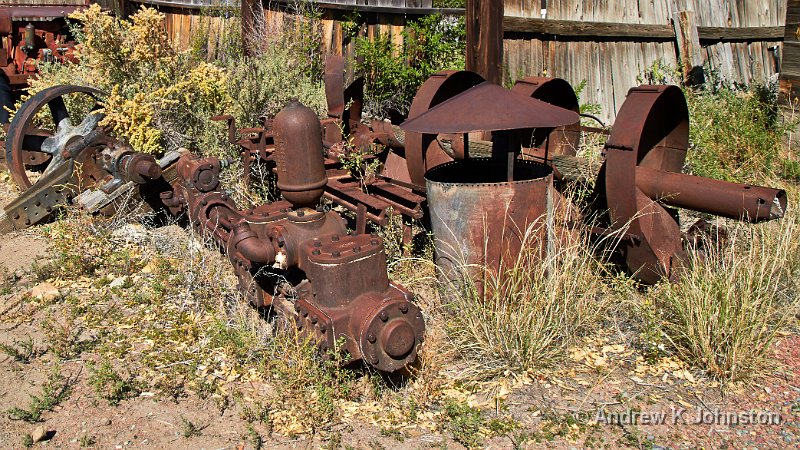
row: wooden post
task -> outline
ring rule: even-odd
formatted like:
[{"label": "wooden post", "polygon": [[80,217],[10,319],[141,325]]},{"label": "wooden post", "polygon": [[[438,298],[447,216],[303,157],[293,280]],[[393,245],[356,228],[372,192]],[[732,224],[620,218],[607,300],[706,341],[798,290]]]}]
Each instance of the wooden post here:
[{"label": "wooden post", "polygon": [[677,10],[673,15],[673,21],[678,49],[679,59],[683,67],[683,75],[685,84],[691,86],[703,84],[705,80],[703,67],[704,63],[696,22],[695,12],[691,10]]},{"label": "wooden post", "polygon": [[255,8],[261,7],[261,0],[241,0],[241,27],[243,51],[246,56],[252,56],[256,54],[257,44],[253,41],[257,38],[255,26]]},{"label": "wooden post", "polygon": [[486,80],[499,85],[501,81],[503,50],[503,26],[504,0],[466,0],[466,69],[476,72],[483,76]]}]

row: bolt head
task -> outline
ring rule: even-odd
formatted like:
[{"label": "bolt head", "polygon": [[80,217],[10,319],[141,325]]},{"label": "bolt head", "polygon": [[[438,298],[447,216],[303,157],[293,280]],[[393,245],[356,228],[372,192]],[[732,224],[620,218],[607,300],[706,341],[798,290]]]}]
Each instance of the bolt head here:
[{"label": "bolt head", "polygon": [[321,254],[320,250],[316,249],[312,251],[312,255],[319,255]]},{"label": "bolt head", "polygon": [[409,305],[406,303],[404,303],[399,306],[400,311],[404,314],[406,314],[407,313],[409,309]]},{"label": "bolt head", "polygon": [[367,338],[368,342],[373,343],[375,343],[377,339],[375,335],[373,334],[369,334]]},{"label": "bolt head", "polygon": [[381,311],[379,316],[381,321],[384,322],[388,321],[388,316],[385,311]]}]

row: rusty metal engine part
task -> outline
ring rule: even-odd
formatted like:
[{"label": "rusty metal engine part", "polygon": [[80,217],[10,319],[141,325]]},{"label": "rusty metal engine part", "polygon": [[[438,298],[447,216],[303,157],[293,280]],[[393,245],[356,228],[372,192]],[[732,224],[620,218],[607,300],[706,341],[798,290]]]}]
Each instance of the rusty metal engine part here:
[{"label": "rusty metal engine part", "polygon": [[[424,175],[426,171],[443,163],[451,161],[452,157],[444,150],[437,139],[437,135],[417,133],[412,132],[404,135],[405,149],[404,155],[393,151],[387,158],[383,173],[392,178],[412,183],[424,192],[425,180]],[[435,106],[485,81],[481,76],[476,73],[468,71],[442,71],[433,75],[421,86],[413,100],[408,116],[408,121],[426,112]],[[469,114],[466,110],[461,114]]]},{"label": "rusty metal engine part", "polygon": [[[464,142],[469,142],[466,133],[478,131],[492,131],[492,159],[505,163],[507,168],[506,181],[510,182],[514,180],[515,161],[520,153],[523,134],[527,134],[527,130],[535,128],[545,128],[549,129],[577,122],[579,118],[577,113],[531,98],[516,94],[500,86],[487,82],[483,82],[441,103],[424,113],[401,124],[401,128],[407,131],[432,134],[441,133],[464,134]],[[473,105],[485,105],[483,111],[485,118],[466,117],[463,112]],[[463,158],[469,158],[469,150],[465,145]]]},{"label": "rusty metal engine part", "polygon": [[[6,146],[7,164],[14,180],[24,191],[18,198],[5,207],[0,222],[0,231],[4,232],[27,227],[48,219],[62,205],[73,202],[92,213],[112,213],[117,209],[116,200],[127,194],[134,199],[144,199],[149,193],[145,186],[162,177],[162,172],[176,159],[168,155],[159,163],[152,156],[135,153],[131,147],[109,138],[98,125],[103,115],[94,113],[101,92],[93,88],[66,85],[45,89],[27,100],[16,113],[10,126]],[[84,105],[89,111],[85,116],[70,115],[64,98],[69,95],[82,96]],[[50,129],[38,122],[44,116],[40,113],[46,106],[49,110]],[[31,182],[27,169],[37,169],[42,171],[35,184]],[[80,122],[73,126],[72,118]],[[37,163],[31,167],[25,163]]]},{"label": "rusty metal engine part", "polygon": [[[522,139],[523,147],[523,154],[545,157],[545,154],[552,155],[575,155],[580,145],[581,137],[581,131],[580,120],[570,124],[553,128],[543,128],[526,130]],[[571,85],[563,79],[543,77],[527,77],[516,81],[511,90],[516,93],[536,99],[580,114],[580,109],[577,96]]]},{"label": "rusty metal engine part", "polygon": [[[550,160],[558,178],[564,181],[588,181],[595,177],[599,200],[588,206],[596,213],[608,212],[607,227],[592,227],[592,232],[603,235],[624,232],[619,244],[627,266],[641,282],[652,284],[665,276],[674,278],[683,255],[683,236],[678,226],[677,211],[670,208],[681,208],[754,223],[783,217],[787,204],[786,192],[779,189],[727,182],[689,175],[682,173],[689,142],[688,129],[689,117],[683,93],[675,86],[643,86],[632,90],[622,107],[604,150],[606,158],[601,165],[594,166],[590,161],[568,155],[553,155]],[[482,154],[492,153],[492,142],[479,142]]]},{"label": "rusty metal engine part", "polygon": [[[68,116],[61,117],[55,130],[41,136],[35,150],[53,156],[41,177],[0,214],[0,231],[18,230],[50,218],[59,206],[73,201],[91,212],[113,211],[122,206],[114,202],[127,192],[136,199],[148,198],[156,189],[159,206],[174,215],[186,215],[197,232],[208,232],[232,262],[241,289],[253,306],[270,307],[316,342],[323,353],[336,350],[346,354],[348,361],[363,361],[381,371],[394,372],[414,362],[425,330],[423,315],[408,291],[389,281],[382,239],[373,234],[348,235],[346,221],[338,214],[317,209],[326,181],[320,122],[312,110],[293,102],[275,118],[275,157],[286,199],[242,211],[220,187],[219,175],[225,161],[195,156],[185,151],[170,153],[158,162],[151,156],[134,152],[129,146],[105,135],[96,116],[90,113],[75,127]],[[45,105],[57,104],[63,93],[100,94],[90,89],[64,85],[41,92],[24,104],[11,127],[16,130],[9,163],[30,182],[18,158],[28,147],[32,120]]]},{"label": "rusty metal engine part", "polygon": [[515,161],[515,179],[508,182],[506,162],[484,158],[470,158],[442,164],[426,173],[430,217],[434,238],[436,263],[447,282],[450,291],[465,292],[464,283],[470,283],[466,289],[474,288],[479,295],[486,293],[485,284],[501,283],[506,273],[520,263],[535,264],[542,260],[552,239],[552,169],[545,164],[520,160]]},{"label": "rusty metal engine part", "polygon": [[[81,152],[85,148],[101,140],[102,131],[98,127],[102,114],[90,112],[83,117],[74,117],[78,123],[74,126],[65,101],[66,97],[73,97],[74,103],[82,103],[92,110],[99,109],[99,100],[103,93],[97,89],[81,86],[64,85],[49,88],[39,92],[26,101],[16,112],[8,130],[5,151],[6,163],[14,181],[23,190],[31,187],[32,183],[26,170],[31,169],[41,171],[53,170],[66,160]],[[47,107],[49,114],[40,114]],[[49,116],[43,122],[39,122],[45,115]]]},{"label": "rusty metal engine part", "polygon": [[289,102],[276,116],[273,123],[276,149],[275,154],[278,177],[278,186],[284,198],[292,204],[294,208],[315,207],[323,195],[327,181],[323,155],[321,125],[315,113],[295,99]]},{"label": "rusty metal engine part", "polygon": [[[232,262],[241,288],[251,303],[259,307],[271,306],[283,317],[294,322],[301,331],[316,340],[323,353],[335,349],[346,353],[351,361],[362,360],[381,371],[395,371],[413,362],[424,334],[424,320],[410,293],[388,280],[385,254],[381,238],[368,234],[348,235],[345,221],[335,212],[323,212],[314,208],[322,195],[325,178],[321,148],[322,137],[318,119],[311,110],[297,103],[291,104],[276,117],[274,124],[278,170],[287,200],[264,205],[248,210],[239,210],[231,199],[217,187],[209,190],[205,179],[217,179],[220,165],[207,158],[184,155],[178,162],[179,180],[172,191],[163,192],[160,196],[169,210],[176,214],[184,209],[196,230],[210,233]],[[297,173],[283,165],[312,169]]]},{"label": "rusty metal engine part", "polygon": [[14,0],[4,3],[0,10],[0,76],[0,125],[7,124],[9,120],[9,114],[3,107],[12,107],[14,98],[28,87],[28,79],[38,73],[38,62],[60,63],[75,62],[74,49],[76,44],[66,23],[66,16],[75,10],[89,5],[89,1],[50,2],[46,5]]},{"label": "rusty metal engine part", "polygon": [[643,86],[629,90],[627,98],[618,114],[616,123],[605,146],[605,160],[599,174],[597,185],[608,209],[610,230],[625,230],[634,238],[622,242],[624,256],[629,269],[644,283],[654,283],[662,277],[674,277],[683,257],[683,244],[676,213],[665,208],[669,205],[752,222],[775,219],[783,216],[787,205],[786,193],[782,190],[745,185],[682,174],[689,142],[689,114],[683,92],[676,86]]}]

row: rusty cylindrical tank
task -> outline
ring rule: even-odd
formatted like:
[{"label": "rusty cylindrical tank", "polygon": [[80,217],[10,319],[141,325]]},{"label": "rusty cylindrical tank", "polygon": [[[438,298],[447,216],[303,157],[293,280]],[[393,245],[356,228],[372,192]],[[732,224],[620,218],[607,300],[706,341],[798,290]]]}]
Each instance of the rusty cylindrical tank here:
[{"label": "rusty cylindrical tank", "polygon": [[312,110],[293,98],[276,116],[273,123],[278,181],[277,186],[282,192],[284,198],[296,208],[307,207],[312,208],[316,206],[324,192],[327,181],[324,165],[320,120]]},{"label": "rusty cylindrical tank", "polygon": [[529,264],[543,259],[546,253],[552,227],[552,169],[545,165],[530,161],[516,161],[513,181],[507,182],[507,164],[483,158],[472,158],[444,164],[428,171],[426,175],[427,191],[432,228],[435,236],[436,263],[448,288],[445,296],[458,295],[460,289],[470,289],[469,282],[479,295],[485,295],[484,284],[501,280],[505,272],[513,268],[519,260]]}]

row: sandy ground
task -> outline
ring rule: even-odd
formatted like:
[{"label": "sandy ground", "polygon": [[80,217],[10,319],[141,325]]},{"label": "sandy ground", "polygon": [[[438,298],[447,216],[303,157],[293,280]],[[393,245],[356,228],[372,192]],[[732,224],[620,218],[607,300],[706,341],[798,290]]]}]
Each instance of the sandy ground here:
[{"label": "sandy ground", "polygon": [[[800,448],[800,335],[784,333],[774,346],[775,362],[763,379],[722,393],[717,384],[668,360],[645,365],[639,356],[611,334],[571,353],[569,363],[560,370],[519,380],[502,393],[476,390],[473,397],[487,417],[511,415],[520,426],[520,430],[483,441],[487,448],[591,448],[749,448]],[[22,448],[25,435],[47,434],[34,448],[164,448],[231,449],[258,448],[238,406],[193,394],[171,400],[150,391],[114,406],[98,399],[88,382],[88,363],[97,359],[90,350],[73,360],[60,361],[46,349],[45,311],[34,311],[19,318],[21,295],[37,285],[30,270],[34,262],[48,257],[48,242],[34,230],[6,235],[0,241],[0,269],[5,271],[7,281],[0,299],[0,343],[9,344],[31,339],[35,349],[44,350],[28,363],[18,362],[5,353],[0,353],[0,449]],[[331,425],[324,435],[287,438],[271,432],[262,424],[253,425],[253,431],[263,438],[263,448],[462,448],[449,434],[420,427],[407,427],[400,435],[382,432],[380,427],[366,420],[351,420]],[[39,424],[10,419],[8,412],[11,407],[28,405],[32,395],[39,395],[55,364],[73,387],[68,399],[44,414]],[[771,423],[743,424],[744,416]],[[737,414],[738,424],[731,423],[730,414]],[[196,432],[187,434],[190,421]]]}]

